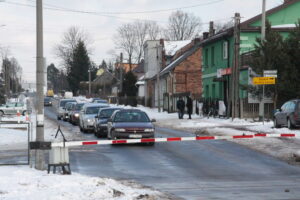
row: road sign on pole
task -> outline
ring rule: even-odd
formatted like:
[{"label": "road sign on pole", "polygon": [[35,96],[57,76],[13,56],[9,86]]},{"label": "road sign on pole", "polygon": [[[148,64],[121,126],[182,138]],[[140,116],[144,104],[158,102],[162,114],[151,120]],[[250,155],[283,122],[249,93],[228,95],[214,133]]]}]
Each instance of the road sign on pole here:
[{"label": "road sign on pole", "polygon": [[253,80],[253,84],[256,85],[271,85],[275,84],[275,82],[276,78],[274,77],[255,77],[251,80]]},{"label": "road sign on pole", "polygon": [[264,72],[264,77],[273,77],[277,78],[277,70],[264,70],[263,74]]}]

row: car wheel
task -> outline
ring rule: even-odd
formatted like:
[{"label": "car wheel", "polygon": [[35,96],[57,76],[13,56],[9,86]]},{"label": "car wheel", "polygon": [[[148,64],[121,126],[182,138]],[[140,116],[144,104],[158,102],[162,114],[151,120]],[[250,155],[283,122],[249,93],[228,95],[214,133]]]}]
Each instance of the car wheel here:
[{"label": "car wheel", "polygon": [[0,111],[0,116],[4,116],[4,112],[2,111]]},{"label": "car wheel", "polygon": [[149,146],[154,146],[155,144],[155,142],[150,142],[146,144]]},{"label": "car wheel", "polygon": [[274,119],[274,127],[276,128],[280,128],[281,127],[278,123],[277,119],[275,117]]},{"label": "car wheel", "polygon": [[293,129],[294,127],[290,119],[288,118],[287,122],[287,126],[289,129]]}]

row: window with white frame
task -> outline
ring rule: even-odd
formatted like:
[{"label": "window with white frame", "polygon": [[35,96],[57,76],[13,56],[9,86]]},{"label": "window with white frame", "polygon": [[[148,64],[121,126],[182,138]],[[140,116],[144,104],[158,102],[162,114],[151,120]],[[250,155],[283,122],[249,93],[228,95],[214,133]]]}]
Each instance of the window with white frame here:
[{"label": "window with white frame", "polygon": [[228,41],[224,41],[223,44],[223,59],[228,59]]}]

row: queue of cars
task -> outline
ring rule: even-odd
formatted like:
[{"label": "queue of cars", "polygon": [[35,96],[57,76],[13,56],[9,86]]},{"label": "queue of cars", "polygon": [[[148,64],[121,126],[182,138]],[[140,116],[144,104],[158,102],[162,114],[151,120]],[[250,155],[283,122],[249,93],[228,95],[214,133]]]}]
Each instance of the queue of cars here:
[{"label": "queue of cars", "polygon": [[[155,128],[153,124],[154,120],[150,120],[149,116],[144,112],[138,109],[125,109],[120,107],[110,106],[106,100],[100,99],[95,99],[91,102],[84,103],[78,102],[74,99],[61,99],[58,104],[57,113],[57,118],[58,120],[62,119],[69,122],[74,125],[78,125],[80,129],[83,133],[91,132],[95,134],[95,136],[100,138],[117,139],[130,138],[128,139],[147,138],[153,138],[154,136]],[[148,143],[151,145],[154,143]]]}]

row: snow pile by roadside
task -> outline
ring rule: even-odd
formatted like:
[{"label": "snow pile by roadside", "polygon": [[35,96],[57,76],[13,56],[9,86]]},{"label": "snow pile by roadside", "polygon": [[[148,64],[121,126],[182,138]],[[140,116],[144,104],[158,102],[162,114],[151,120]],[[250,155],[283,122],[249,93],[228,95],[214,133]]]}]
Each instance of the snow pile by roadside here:
[{"label": "snow pile by roadside", "polygon": [[74,200],[91,199],[161,199],[162,193],[130,183],[122,182],[107,178],[96,178],[85,176],[78,174],[66,175],[48,174],[44,171],[39,171],[23,166],[18,166],[16,167],[0,167],[0,199],[4,200],[13,199],[30,199],[32,200],[49,199],[57,200],[70,199]]}]

